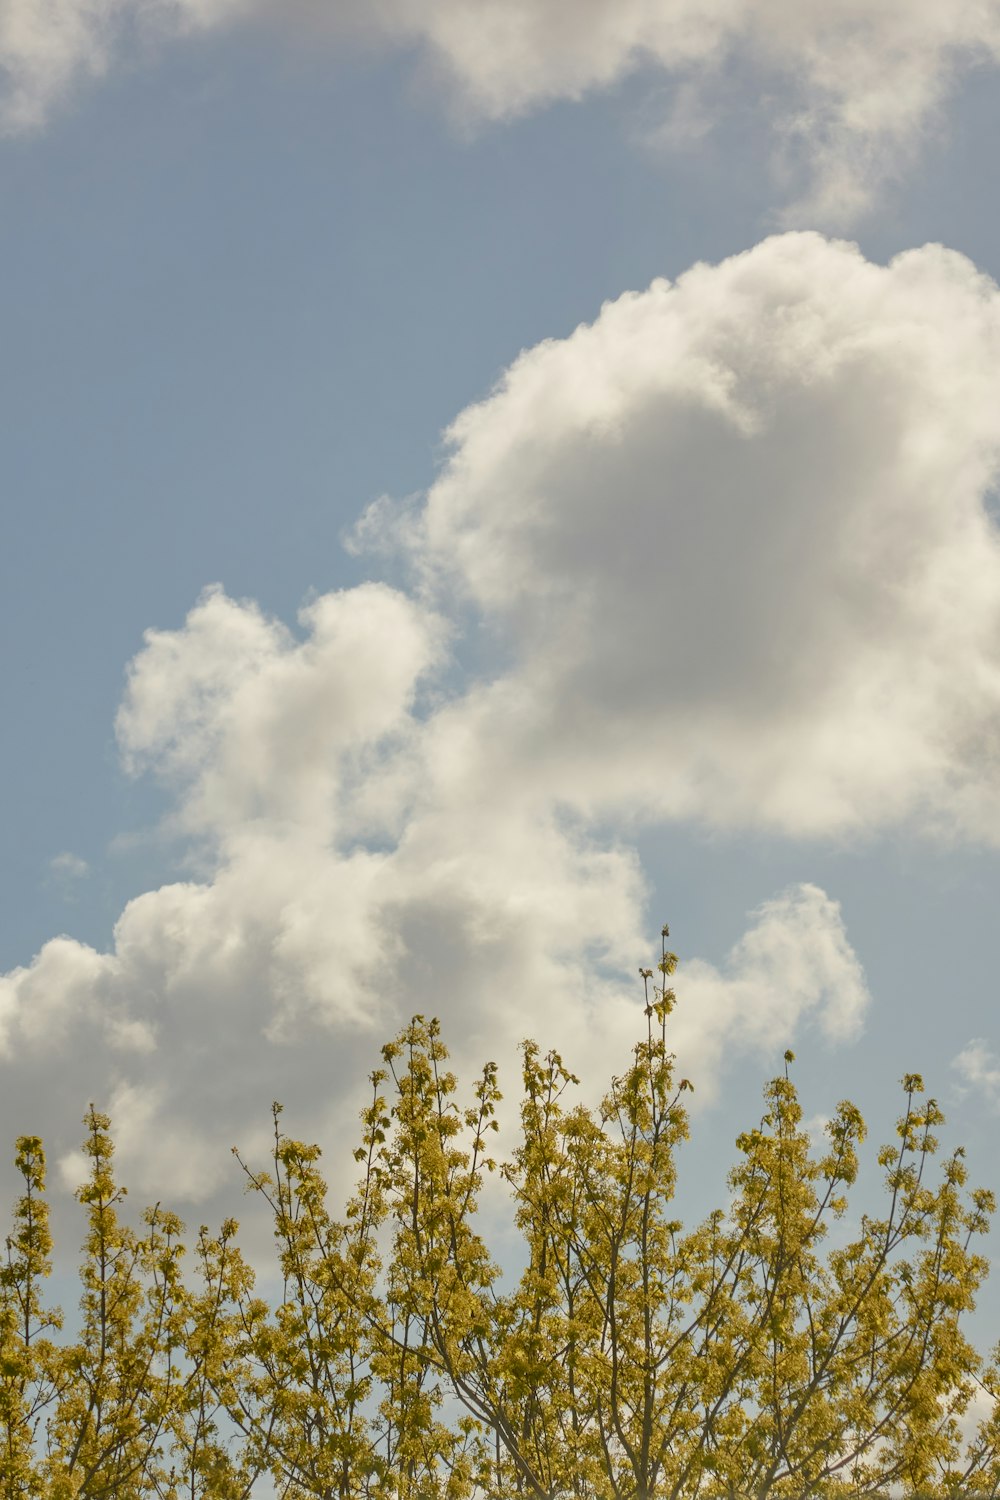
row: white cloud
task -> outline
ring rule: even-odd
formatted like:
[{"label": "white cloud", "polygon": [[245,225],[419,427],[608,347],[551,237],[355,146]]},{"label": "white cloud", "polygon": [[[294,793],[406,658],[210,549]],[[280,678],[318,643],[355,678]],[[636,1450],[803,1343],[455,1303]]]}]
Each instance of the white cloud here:
[{"label": "white cloud", "polygon": [[[254,607],[211,590],[177,631],[150,632],[132,667],[118,729],[131,764],[155,768],[177,791],[179,827],[200,843],[205,879],[162,886],[128,903],[105,955],[64,937],[46,944],[31,965],[0,977],[0,1062],[9,1130],[36,1129],[47,1137],[67,1185],[78,1175],[77,1120],[90,1098],[111,1109],[123,1175],[139,1194],[233,1209],[240,1188],[226,1149],[235,1140],[257,1155],[266,1151],[270,1100],[285,1099],[290,1128],[344,1147],[330,1162],[334,1176],[348,1168],[356,1115],[379,1044],[415,1011],[440,1015],[463,1072],[497,1057],[516,1095],[516,1046],[526,1034],[562,1048],[595,1091],[623,1064],[642,1024],[641,988],[633,974],[646,955],[644,878],[633,852],[567,820],[528,783],[522,796],[515,777],[483,783],[489,747],[475,742],[456,707],[413,713],[422,680],[437,664],[438,617],[387,589],[369,586],[313,601],[297,637]],[[702,961],[683,969],[676,1039],[685,1065],[705,1097],[740,1054],[769,1052],[814,1022],[825,1037],[850,1034],[867,996],[835,904],[813,887],[801,887],[762,907],[721,971]],[[343,815],[353,786],[380,810],[393,805],[373,843],[360,830],[372,817]]]},{"label": "white cloud", "polygon": [[59,879],[69,883],[77,882],[85,878],[89,873],[89,866],[86,860],[70,851],[63,851],[54,856],[49,863],[49,867],[53,875]]},{"label": "white cloud", "polygon": [[763,904],[753,915],[752,925],[731,952],[722,970],[698,960],[685,965],[683,984],[684,1005],[677,1015],[673,1044],[684,1072],[703,1075],[710,1090],[724,1073],[727,1056],[755,1053],[767,1055],[796,1033],[805,1017],[813,1016],[827,1041],[847,1042],[859,1036],[870,997],[861,965],[849,942],[838,904],[816,886],[804,883]]},{"label": "white cloud", "polygon": [[[92,1097],[121,1116],[121,1166],[138,1191],[179,1198],[235,1192],[227,1144],[265,1149],[270,1099],[285,1098],[295,1130],[347,1143],[378,1044],[413,1012],[440,1013],[464,1068],[491,1055],[510,1065],[522,1036],[560,1046],[595,1087],[626,1058],[641,1012],[634,971],[646,958],[644,874],[626,835],[667,817],[812,835],[857,832],[902,821],[996,842],[1000,558],[986,500],[996,467],[998,291],[963,259],[933,246],[877,268],[851,247],[796,234],[607,306],[593,326],[524,353],[492,396],[458,417],[440,480],[394,538],[411,551],[423,590],[415,599],[376,583],[311,601],[296,632],[216,588],[205,593],[180,629],[151,631],[130,669],[117,729],[126,766],[161,778],[173,799],[172,826],[199,877],[153,889],[127,904],[106,954],[62,936],[0,981],[0,1057],[9,1130],[39,1129],[71,1178],[78,1116]],[[828,1043],[856,1035],[868,995],[835,901],[804,884],[761,906],[724,965],[693,960],[682,966],[673,1041],[702,1099],[746,1051],[771,1055],[809,1025]],[[503,668],[448,694],[452,616],[471,601],[495,634]],[[368,536],[393,533],[392,513],[382,506]]]},{"label": "white cloud", "polygon": [[80,75],[101,73],[105,69],[107,47],[104,37],[107,25],[94,5],[76,0],[9,0],[0,11],[0,78],[4,83],[2,122],[8,131],[34,127],[43,122],[52,103],[68,90]]},{"label": "white cloud", "polygon": [[[878,267],[852,246],[794,233],[605,306],[595,323],[523,353],[487,400],[464,411],[449,431],[450,456],[419,517],[404,516],[396,539],[419,558],[429,598],[463,596],[479,609],[515,664],[468,695],[432,732],[480,747],[453,775],[508,784],[586,816],[677,817],[799,835],[852,835],[906,822],[950,836],[1000,842],[1000,544],[989,506],[999,458],[995,415],[1000,397],[1000,293],[961,256],[932,245]],[[394,525],[383,507],[378,521],[385,541]]]},{"label": "white cloud", "polygon": [[[621,974],[648,956],[636,925],[636,872],[628,860],[574,854],[551,835],[518,851],[531,861],[557,856],[556,867],[516,881],[504,864],[486,881],[476,877],[493,852],[488,841],[464,858],[456,850],[428,871],[399,856],[350,904],[322,899],[349,886],[354,868],[332,848],[310,868],[289,847],[268,851],[284,868],[260,891],[261,859],[236,857],[203,887],[164,887],[130,903],[118,924],[113,952],[104,956],[66,938],[47,943],[31,966],[0,978],[5,1129],[42,1132],[70,1185],[78,1168],[78,1119],[91,1098],[113,1115],[121,1173],[136,1192],[185,1206],[236,1201],[240,1185],[231,1168],[228,1145],[266,1153],[270,1100],[285,1100],[290,1130],[337,1146],[330,1163],[335,1176],[347,1172],[367,1072],[378,1060],[378,1047],[413,1011],[440,1014],[465,1079],[489,1056],[501,1060],[505,1089],[516,1097],[516,1046],[526,1034],[561,1049],[593,1096],[624,1063],[642,1025],[641,987]],[[674,1038],[683,1070],[697,1083],[699,1102],[713,1097],[726,1073],[749,1055],[767,1059],[810,1025],[841,1040],[858,1026],[868,993],[835,904],[813,887],[800,887],[765,905],[720,970],[701,960],[681,966]]]},{"label": "white cloud", "polygon": [[979,1094],[992,1110],[1000,1109],[1000,1059],[993,1048],[983,1038],[972,1038],[954,1058],[951,1065],[961,1079],[960,1087],[963,1093],[973,1091]]},{"label": "white cloud", "polygon": [[[376,583],[311,601],[294,632],[249,603],[210,589],[179,629],[150,631],[130,670],[117,730],[127,766],[162,778],[174,800],[173,827],[197,874],[130,901],[104,955],[63,936],[0,981],[0,1064],[9,1130],[39,1129],[71,1178],[78,1117],[91,1097],[122,1115],[121,1166],[140,1194],[222,1197],[237,1190],[225,1148],[234,1140],[264,1151],[270,1099],[285,1098],[289,1128],[349,1147],[366,1076],[382,1040],[415,1011],[441,1015],[462,1069],[491,1055],[509,1066],[524,1035],[558,1047],[595,1086],[624,1062],[642,1014],[635,969],[647,959],[646,880],[628,834],[673,817],[801,835],[858,833],[904,821],[966,838],[997,840],[1000,555],[986,500],[995,474],[1000,293],[964,259],[933,246],[878,268],[849,246],[796,234],[609,305],[592,326],[524,353],[492,396],[458,417],[439,482],[395,538],[412,553],[421,588],[413,598]],[[673,1041],[702,1099],[747,1052],[768,1056],[810,1027],[826,1045],[857,1035],[868,993],[834,900],[805,884],[764,903],[724,964],[692,959],[682,967]],[[448,675],[459,617],[471,603],[494,633],[502,667],[459,690]],[[391,512],[381,507],[374,533],[392,533]]]},{"label": "white cloud", "polygon": [[292,31],[305,26],[332,32],[331,46],[349,35],[411,49],[442,83],[457,109],[469,119],[501,120],[535,110],[555,100],[577,100],[646,68],[667,72],[675,98],[672,134],[678,136],[677,114],[704,122],[724,113],[730,65],[747,71],[773,129],[777,167],[787,175],[804,164],[805,195],[790,214],[812,222],[843,223],[870,207],[882,182],[907,166],[963,71],[1000,57],[1000,0],[878,0],[835,0],[821,7],[777,0],[348,0],[334,8],[315,0],[6,0],[0,12],[0,78],[7,77],[1,112],[7,130],[36,127],[81,77],[99,75],[141,41],[255,18]]},{"label": "white cloud", "polygon": [[207,590],[181,633],[149,631],[142,652],[130,669],[126,695],[117,719],[117,735],[127,770],[153,770],[179,792],[178,823],[188,832],[222,838],[249,825],[280,827],[288,824],[322,841],[346,823],[384,818],[371,802],[386,744],[407,733],[418,679],[442,659],[446,636],[442,620],[382,584],[369,585],[316,599],[299,613],[307,637],[300,642],[280,622],[265,618],[255,604],[232,601],[217,588]]}]

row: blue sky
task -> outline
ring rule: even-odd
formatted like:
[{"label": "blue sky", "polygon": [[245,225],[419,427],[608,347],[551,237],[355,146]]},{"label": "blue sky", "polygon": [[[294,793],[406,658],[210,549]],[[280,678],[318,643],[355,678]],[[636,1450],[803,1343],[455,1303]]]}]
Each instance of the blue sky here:
[{"label": "blue sky", "polygon": [[[970,1150],[974,1177],[991,1180],[1000,1085],[995,969],[1000,584],[993,524],[998,293],[975,275],[1000,276],[993,154],[1000,121],[995,8],[954,7],[982,30],[975,70],[922,6],[908,7],[904,77],[888,5],[880,88],[844,92],[852,22],[815,38],[805,86],[778,7],[701,63],[699,102],[669,40],[602,83],[601,3],[580,11],[579,78],[563,78],[559,31],[525,37],[516,74],[484,70],[481,56],[448,51],[458,0],[429,39],[405,31],[361,52],[338,35],[163,5],[157,33],[86,35],[104,76],[86,78],[69,0],[50,14],[65,55],[28,38],[17,0],[0,23],[5,132],[0,144],[0,352],[4,421],[2,591],[0,1114],[8,1137],[30,1128],[49,1138],[59,1184],[72,1183],[77,1120],[91,1097],[111,1105],[135,1188],[214,1215],[232,1195],[227,1146],[266,1135],[270,1098],[295,1099],[302,1134],[348,1131],[376,1047],[412,1009],[441,1009],[461,1057],[509,1056],[526,1029],[578,1046],[582,1071],[626,1054],[639,998],[631,980],[668,917],[682,957],[678,1045],[707,1105],[697,1125],[718,1180],[772,1066],[794,1044],[811,1112],[852,1094],[885,1133],[902,1071],[922,1068]],[[669,39],[686,6],[652,0],[633,9]],[[363,548],[343,546],[360,514],[384,495]],[[894,262],[931,241],[965,255]],[[545,80],[536,97],[503,105],[532,73]],[[800,142],[789,174],[774,159],[783,138]],[[909,114],[885,110],[919,77]]]}]

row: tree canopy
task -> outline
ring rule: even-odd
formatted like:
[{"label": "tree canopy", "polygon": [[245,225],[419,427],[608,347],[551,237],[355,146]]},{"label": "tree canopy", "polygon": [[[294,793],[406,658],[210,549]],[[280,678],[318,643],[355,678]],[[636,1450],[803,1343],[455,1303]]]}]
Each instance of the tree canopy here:
[{"label": "tree canopy", "polygon": [[[676,1215],[677,1160],[690,1124],[669,1041],[674,958],[665,932],[658,971],[643,969],[645,1027],[626,1070],[590,1108],[560,1054],[523,1043],[519,1133],[507,1160],[495,1156],[500,1083],[490,1062],[463,1098],[437,1022],[418,1016],[383,1050],[361,1121],[357,1186],[339,1217],[332,1213],[317,1146],[287,1136],[275,1104],[273,1157],[265,1168],[236,1159],[272,1220],[282,1290],[272,1305],[259,1296],[233,1220],[198,1232],[183,1276],[183,1224],[158,1206],[132,1228],[122,1215],[108,1118],[92,1107],[85,1118],[89,1176],[77,1195],[86,1217],[78,1326],[71,1337],[43,1294],[52,1259],[42,1141],[21,1136],[15,1158],[23,1182],[0,1276],[0,1497],[4,1500],[232,1500],[273,1492],[290,1500],[398,1499],[700,1500],[1000,1493],[1000,1369],[975,1351],[961,1326],[989,1269],[977,1246],[995,1207],[991,1192],[968,1189],[961,1147],[935,1163],[943,1115],[917,1075],[906,1075],[895,1139],[877,1153],[885,1187],[879,1213],[851,1213],[866,1125],[853,1103],[840,1103],[819,1146],[806,1128],[790,1065],[767,1084],[759,1123],[739,1135],[726,1203],[690,1229]],[[503,1201],[520,1244],[516,1264],[502,1267],[484,1224]],[[491,1173],[497,1186],[484,1213],[484,1186]]]}]

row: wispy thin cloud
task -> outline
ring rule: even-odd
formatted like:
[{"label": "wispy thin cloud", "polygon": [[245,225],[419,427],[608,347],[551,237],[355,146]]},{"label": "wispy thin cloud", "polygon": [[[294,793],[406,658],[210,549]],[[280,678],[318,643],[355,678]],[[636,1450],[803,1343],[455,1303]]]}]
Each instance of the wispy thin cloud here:
[{"label": "wispy thin cloud", "polygon": [[972,1038],[954,1058],[951,1065],[961,1081],[962,1093],[976,1093],[988,1107],[995,1111],[1000,1110],[1000,1057],[992,1046],[983,1038]]},{"label": "wispy thin cloud", "polygon": [[71,885],[85,879],[91,871],[88,862],[80,856],[70,851],[63,851],[53,856],[49,863],[49,867],[51,874],[61,881]]},{"label": "wispy thin cloud", "polygon": [[875,6],[840,0],[824,5],[789,6],[780,0],[529,0],[347,0],[333,8],[302,0],[7,0],[0,14],[0,120],[8,132],[37,128],[84,83],[131,59],[137,45],[240,23],[266,24],[282,32],[324,34],[332,55],[350,39],[409,51],[438,86],[432,91],[466,121],[504,121],[561,100],[579,100],[647,69],[664,73],[674,94],[663,136],[694,146],[726,111],[725,68],[741,68],[762,100],[760,112],[772,131],[775,178],[786,184],[784,221],[840,226],[865,215],[885,186],[912,166],[959,80],[973,65],[995,65],[1000,54],[1000,0],[882,0]]}]

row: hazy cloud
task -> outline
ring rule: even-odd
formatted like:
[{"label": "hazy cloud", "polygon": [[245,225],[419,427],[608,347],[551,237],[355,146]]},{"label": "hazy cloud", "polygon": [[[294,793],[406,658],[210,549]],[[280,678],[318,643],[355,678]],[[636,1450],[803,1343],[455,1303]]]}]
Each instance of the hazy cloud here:
[{"label": "hazy cloud", "polygon": [[973,1092],[978,1093],[985,1103],[993,1110],[1000,1108],[1000,1058],[988,1042],[981,1038],[972,1038],[952,1061],[952,1067],[957,1073],[961,1081],[960,1086],[963,1093]]},{"label": "hazy cloud", "polygon": [[868,209],[879,186],[909,165],[962,72],[1000,56],[1000,0],[881,0],[878,5],[842,0],[822,6],[791,5],[784,0],[434,0],[355,0],[331,8],[317,0],[6,0],[0,11],[0,79],[5,80],[1,117],[8,131],[36,127],[81,79],[94,76],[158,38],[250,19],[295,32],[304,27],[329,33],[333,49],[347,36],[411,50],[465,119],[504,120],[561,100],[576,100],[641,71],[666,72],[674,100],[662,131],[665,139],[696,141],[725,110],[732,66],[744,72],[773,131],[775,168],[783,185],[799,198],[787,216],[830,224],[844,223]]}]

